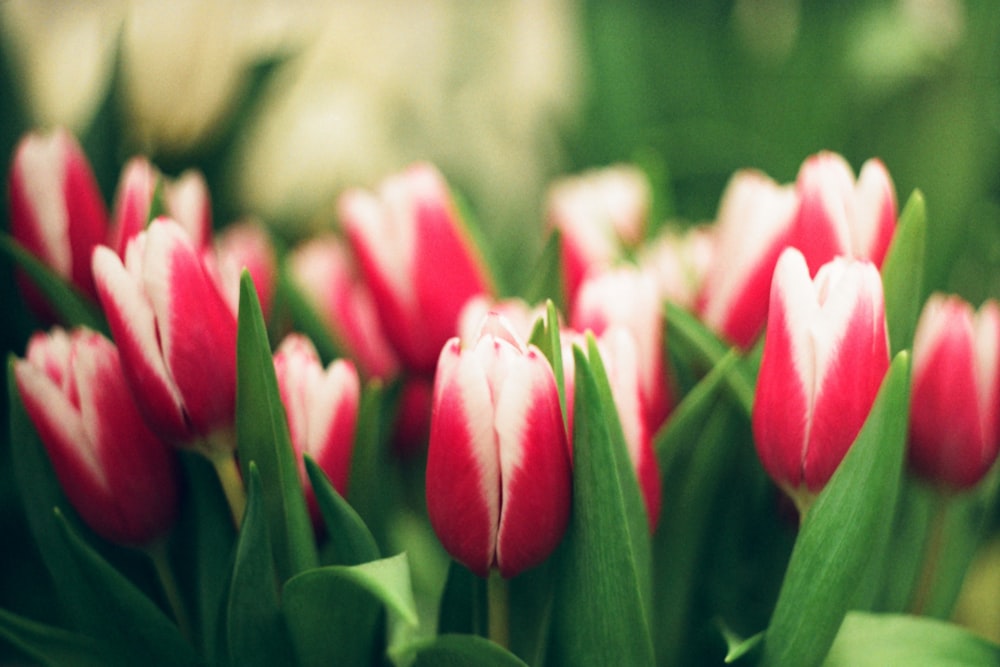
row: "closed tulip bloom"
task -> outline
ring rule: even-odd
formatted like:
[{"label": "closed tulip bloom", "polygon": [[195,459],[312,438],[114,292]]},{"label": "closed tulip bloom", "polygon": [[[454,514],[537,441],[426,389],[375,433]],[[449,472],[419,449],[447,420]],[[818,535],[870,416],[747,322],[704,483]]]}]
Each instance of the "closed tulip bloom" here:
[{"label": "closed tulip bloom", "polygon": [[438,354],[445,342],[457,332],[459,311],[470,297],[491,291],[487,275],[475,248],[464,229],[446,183],[437,170],[429,164],[416,164],[402,173],[385,180],[377,195],[357,189],[344,193],[339,202],[339,212],[349,241],[358,259],[362,274],[373,295],[384,330],[407,371],[428,375],[433,372]]},{"label": "closed tulip bloom", "polygon": [[796,248],[783,251],[774,273],[765,341],[752,414],[754,436],[759,457],[770,476],[791,494],[817,494],[828,481],[857,436],[869,412],[889,363],[882,285],[877,269],[869,262],[839,258],[823,266],[812,280],[803,255]]},{"label": "closed tulip bloom", "polygon": [[353,364],[346,360],[336,360],[324,369],[312,341],[299,334],[289,334],[274,353],[274,364],[280,396],[286,412],[292,446],[296,452],[300,474],[314,522],[319,519],[318,506],[306,473],[303,456],[307,454],[314,459],[340,494],[346,496],[347,492],[360,397],[360,382]]},{"label": "closed tulip bloom", "polygon": [[638,263],[642,271],[651,275],[657,286],[661,300],[674,303],[690,310],[694,310],[698,294],[715,260],[715,230],[707,226],[696,226],[680,232],[674,229],[668,229],[641,247],[638,256]]},{"label": "closed tulip bloom", "polygon": [[958,297],[935,294],[926,303],[919,321],[914,342],[909,444],[909,465],[923,478],[937,485],[954,490],[969,488],[977,483],[990,469],[997,456],[1000,413],[1000,306],[994,301],[988,301],[974,314],[971,305]]},{"label": "closed tulip bloom", "polygon": [[730,342],[744,349],[752,347],[763,329],[766,322],[772,273],[782,250],[788,245],[799,201],[793,187],[779,185],[763,173],[744,169],[733,175],[725,189],[715,223],[715,243],[713,260],[705,275],[703,284],[695,305],[696,312],[710,328]]},{"label": "closed tulip bloom", "polygon": [[236,304],[238,309],[238,291],[239,277],[244,268],[248,271],[253,281],[260,305],[265,319],[270,318],[277,282],[277,256],[269,234],[260,223],[252,221],[245,221],[227,226],[222,232],[215,237],[215,251],[220,273],[219,280],[224,290],[231,286],[237,286],[237,295]]},{"label": "closed tulip bloom", "polygon": [[56,328],[49,334],[39,333],[30,338],[26,358],[15,362],[14,373],[24,406],[45,447],[63,491],[84,521],[98,534],[112,542],[144,547],[165,534],[174,522],[178,507],[178,469],[174,451],[148,428],[133,401],[115,346],[100,334],[81,328],[69,333]]},{"label": "closed tulip bloom", "polygon": [[234,418],[236,371],[236,314],[204,259],[185,231],[174,221],[160,217],[129,243],[123,260],[109,248],[98,247],[93,254],[93,269],[100,299],[122,358],[123,369],[144,415],[161,436],[179,445],[206,449],[209,456],[233,449],[230,437]]},{"label": "closed tulip bloom", "polygon": [[883,163],[876,159],[867,160],[856,181],[852,168],[840,154],[825,151],[812,156],[804,162],[797,177],[796,186],[800,202],[792,244],[801,250],[813,275],[821,265],[837,256],[847,256],[870,261],[878,267],[883,261],[895,231],[897,213],[895,191],[892,181]]},{"label": "closed tulip bloom", "polygon": [[457,337],[448,341],[441,353],[434,387],[430,439],[426,472],[426,496],[430,522],[448,553],[479,576],[486,577],[494,567],[507,579],[541,563],[558,546],[567,525],[571,504],[572,475],[569,452],[555,379],[548,361],[536,347],[524,345],[501,317],[493,314],[486,318],[477,339],[466,348]]},{"label": "closed tulip bloom", "polygon": [[[90,268],[90,257],[94,247],[104,242],[108,232],[108,214],[97,183],[87,159],[75,138],[66,130],[58,129],[50,134],[30,134],[21,139],[16,149],[9,177],[10,230],[13,237],[55,273],[95,300],[96,294]],[[30,288],[27,296],[39,311],[45,311],[41,295]]]}]

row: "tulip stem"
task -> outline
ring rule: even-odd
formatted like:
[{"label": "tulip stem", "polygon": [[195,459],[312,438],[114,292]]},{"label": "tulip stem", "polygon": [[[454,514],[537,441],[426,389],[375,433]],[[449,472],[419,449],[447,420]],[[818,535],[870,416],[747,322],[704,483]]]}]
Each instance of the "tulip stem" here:
[{"label": "tulip stem", "polygon": [[934,583],[944,547],[945,529],[948,503],[946,497],[938,496],[935,500],[933,512],[930,520],[929,533],[925,547],[924,560],[910,610],[913,615],[921,615],[925,612],[930,601]]},{"label": "tulip stem", "polygon": [[145,550],[153,564],[164,593],[178,627],[183,636],[190,640],[192,636],[192,631],[190,623],[170,562],[166,539],[159,539],[148,546]]},{"label": "tulip stem", "polygon": [[488,627],[489,639],[503,648],[509,648],[509,596],[508,581],[495,571],[490,574],[488,581]]},{"label": "tulip stem", "polygon": [[215,469],[230,509],[234,524],[238,530],[246,507],[246,494],[241,476],[234,456],[229,453],[211,456],[210,459]]}]

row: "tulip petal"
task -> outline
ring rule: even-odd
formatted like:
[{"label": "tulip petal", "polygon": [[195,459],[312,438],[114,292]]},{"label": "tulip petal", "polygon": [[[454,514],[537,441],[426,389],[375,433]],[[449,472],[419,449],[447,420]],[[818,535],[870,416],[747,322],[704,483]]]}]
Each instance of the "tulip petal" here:
[{"label": "tulip petal", "polygon": [[894,186],[890,176],[883,163],[877,159],[869,159],[862,166],[855,188],[856,216],[852,229],[852,243],[855,256],[866,259],[880,267],[894,235],[897,218],[897,204]]},{"label": "tulip petal", "polygon": [[802,251],[810,270],[810,275],[815,275],[821,266],[836,256],[849,256],[851,252],[851,224],[854,218],[854,177],[851,167],[841,155],[830,152],[822,152],[807,159],[800,169],[796,184],[800,200],[799,211],[795,224],[792,244]]}]

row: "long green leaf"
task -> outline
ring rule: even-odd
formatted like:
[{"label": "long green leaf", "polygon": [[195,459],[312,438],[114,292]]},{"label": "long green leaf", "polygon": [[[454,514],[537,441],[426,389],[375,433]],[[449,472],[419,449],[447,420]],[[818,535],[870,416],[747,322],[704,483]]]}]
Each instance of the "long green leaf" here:
[{"label": "long green leaf", "polygon": [[926,208],[923,194],[916,189],[911,195],[899,218],[893,241],[882,267],[886,315],[892,354],[911,347],[916,326],[922,306],[925,246],[926,242]]},{"label": "long green leaf", "polygon": [[921,617],[888,614],[884,615],[850,612],[846,617],[824,663],[825,667],[881,667],[889,665],[903,665],[910,667],[990,667],[1000,664],[1000,646],[975,635],[965,629],[950,623]]},{"label": "long green leaf", "polygon": [[284,586],[282,606],[300,663],[305,666],[373,664],[378,656],[379,638],[377,634],[379,615],[383,607],[395,618],[413,628],[417,623],[417,611],[412,592],[408,560],[405,553],[392,557],[353,566],[329,566],[306,571],[289,580]]},{"label": "long green leaf", "polygon": [[808,667],[822,662],[835,637],[848,608],[870,569],[881,567],[872,554],[881,554],[892,525],[899,489],[906,441],[909,404],[909,357],[904,351],[893,360],[870,414],[856,440],[834,475],[806,516],[796,543],[768,630],[764,648],[764,665]]},{"label": "long green leaf", "polygon": [[230,664],[270,666],[286,662],[290,647],[279,605],[275,568],[272,560],[261,480],[255,462],[249,461],[247,465],[248,492],[247,505],[238,540],[227,607],[227,639]]},{"label": "long green leaf", "polygon": [[564,310],[566,306],[565,285],[562,266],[562,237],[558,229],[554,229],[550,234],[537,261],[535,270],[530,273],[531,279],[528,285],[524,286],[522,293],[528,303],[539,303],[545,299],[551,299],[559,309]]},{"label": "long green leaf", "polygon": [[249,477],[248,462],[255,461],[259,469],[263,491],[265,513],[278,577],[283,581],[300,572],[318,564],[318,556],[294,453],[291,445],[285,412],[278,390],[271,351],[263,317],[252,280],[245,270],[240,282],[240,301],[238,322],[236,426],[238,447],[244,478]]},{"label": "long green leaf", "polygon": [[70,665],[81,667],[104,667],[112,658],[106,653],[101,651],[96,642],[84,636],[29,620],[0,608],[0,636],[27,656],[47,667],[63,667]]},{"label": "long green leaf", "polygon": [[307,455],[305,461],[307,472],[329,535],[330,551],[333,561],[329,565],[354,565],[379,559],[380,554],[374,538],[360,517],[332,485],[326,475],[314,460]]},{"label": "long green leaf", "polygon": [[107,325],[99,307],[69,283],[61,278],[7,234],[0,233],[0,250],[5,254],[26,274],[59,316],[66,326],[85,326],[109,336]]},{"label": "long green leaf", "polygon": [[552,644],[549,656],[554,663],[569,665],[653,665],[653,650],[648,620],[649,558],[648,528],[637,481],[631,468],[594,340],[588,339],[589,357],[575,347],[574,499],[573,512],[567,534],[559,554]]}]

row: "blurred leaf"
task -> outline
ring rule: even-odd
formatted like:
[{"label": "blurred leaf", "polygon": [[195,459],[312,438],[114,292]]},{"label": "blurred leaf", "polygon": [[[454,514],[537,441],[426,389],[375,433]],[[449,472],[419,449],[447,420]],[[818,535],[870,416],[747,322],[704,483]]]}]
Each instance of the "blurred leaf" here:
[{"label": "blurred leaf", "polygon": [[513,653],[530,665],[540,665],[544,664],[554,609],[554,599],[556,580],[557,559],[551,558],[541,564],[507,581],[509,609],[508,617],[509,647]]},{"label": "blurred leaf", "polygon": [[68,282],[62,279],[9,235],[0,232],[0,251],[7,255],[30,279],[67,327],[78,326],[85,326],[109,336],[108,327],[101,311],[97,304],[91,301]]},{"label": "blurred leaf", "polygon": [[905,665],[909,667],[985,667],[1000,664],[1000,647],[954,624],[921,617],[901,615],[881,615],[850,611],[846,617],[824,663],[825,667],[882,667],[886,665]]},{"label": "blurred leaf", "polygon": [[92,640],[86,637],[32,621],[21,617],[0,608],[0,638],[3,638],[27,656],[47,667],[63,667],[70,665],[82,667],[101,667],[108,664],[110,657]]},{"label": "blurred leaf", "polygon": [[914,190],[900,215],[893,240],[883,264],[882,273],[884,286],[886,315],[892,354],[911,347],[916,326],[922,308],[923,286],[923,267],[926,239],[926,208],[923,196],[919,190]]},{"label": "blurred leaf", "polygon": [[227,636],[230,664],[271,666],[286,662],[290,647],[279,605],[275,568],[272,560],[261,480],[256,464],[253,460],[246,462],[248,486],[247,504],[238,539],[227,606]]},{"label": "blurred leaf", "polygon": [[528,342],[539,348],[548,360],[553,371],[557,386],[560,399],[560,405],[564,422],[567,420],[565,381],[565,373],[563,365],[561,334],[559,323],[559,313],[553,301],[549,298],[545,303],[546,309],[545,316],[536,320],[529,338]]},{"label": "blurred leaf", "polygon": [[361,396],[350,473],[350,482],[348,488],[348,500],[372,534],[381,549],[386,549],[388,525],[392,508],[397,506],[399,487],[396,469],[390,465],[389,440],[395,423],[401,388],[398,382],[385,387],[380,380],[372,379],[366,383]]},{"label": "blurred leaf", "polygon": [[413,667],[527,667],[525,663],[504,648],[482,637],[467,635],[443,634],[434,639],[414,645],[410,648],[414,655]]},{"label": "blurred leaf", "polygon": [[562,263],[562,235],[557,228],[551,231],[533,270],[529,273],[530,281],[527,285],[523,286],[522,293],[525,301],[534,304],[550,298],[559,310],[565,311],[567,306],[567,297],[565,293],[565,284]]},{"label": "blurred leaf", "polygon": [[720,623],[720,630],[727,644],[727,652],[724,660],[728,664],[735,662],[754,651],[761,643],[765,637],[765,632],[758,633],[748,638],[743,638],[737,635],[724,625]]},{"label": "blurred leaf", "polygon": [[909,357],[901,352],[892,362],[872,409],[860,433],[832,478],[804,519],[767,633],[763,665],[820,665],[830,647],[845,615],[869,569],[882,565],[874,561],[873,554],[881,555],[892,524],[899,490],[907,432],[909,405]]},{"label": "blurred leaf", "polygon": [[342,346],[337,342],[334,334],[310,301],[296,285],[285,266],[279,271],[278,292],[279,300],[284,303],[290,313],[294,329],[300,331],[313,341],[323,362],[328,363],[334,359],[344,356]]},{"label": "blurred leaf", "polygon": [[548,657],[560,665],[651,665],[654,661],[649,625],[650,551],[646,513],[618,421],[604,369],[593,336],[588,336],[588,355],[574,345],[576,382],[574,440],[574,506],[568,531],[558,555],[556,594],[552,643]]},{"label": "blurred leaf", "polygon": [[488,633],[488,624],[487,587],[486,580],[476,575],[456,561],[451,560],[439,608],[437,633],[442,634],[471,634],[485,637]]},{"label": "blurred leaf", "polygon": [[306,571],[289,580],[284,587],[282,605],[299,659],[303,666],[376,664],[378,656],[375,651],[380,642],[376,636],[380,611],[383,606],[394,616],[410,626],[417,626],[417,614],[412,592],[408,560],[405,554],[353,566],[329,566]]},{"label": "blurred leaf", "polygon": [[236,428],[238,448],[244,479],[249,477],[248,465],[252,461],[257,463],[263,489],[264,509],[278,577],[282,581],[318,563],[313,531],[289,434],[284,407],[280,399],[266,327],[252,279],[245,269],[241,278],[237,349],[237,372]]},{"label": "blurred leaf", "polygon": [[379,559],[380,554],[374,538],[363,521],[346,500],[336,491],[323,471],[310,456],[305,455],[306,469],[326,526],[334,559],[331,565],[354,565]]}]

